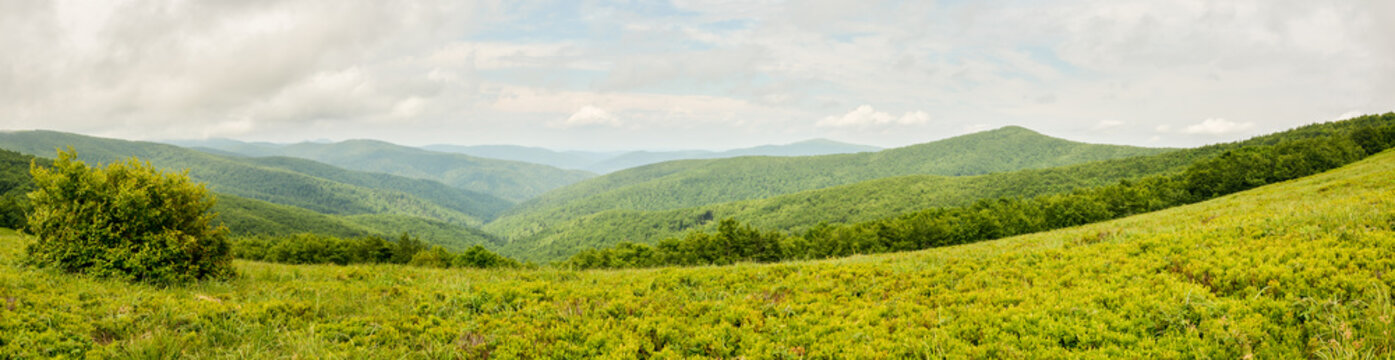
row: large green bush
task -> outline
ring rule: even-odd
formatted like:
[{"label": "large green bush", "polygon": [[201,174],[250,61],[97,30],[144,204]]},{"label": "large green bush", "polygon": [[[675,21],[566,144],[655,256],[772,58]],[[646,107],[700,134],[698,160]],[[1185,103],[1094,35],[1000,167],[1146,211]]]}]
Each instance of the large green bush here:
[{"label": "large green bush", "polygon": [[232,275],[232,270],[226,227],[212,225],[216,214],[209,211],[216,199],[204,185],[192,183],[186,174],[162,172],[133,158],[123,163],[113,163],[104,168],[91,168],[76,159],[76,152],[60,151],[52,167],[30,166],[37,189],[29,194],[33,209],[28,218],[28,230],[38,239],[27,248],[28,261],[35,265],[60,269],[64,271],[147,283],[166,284]]}]

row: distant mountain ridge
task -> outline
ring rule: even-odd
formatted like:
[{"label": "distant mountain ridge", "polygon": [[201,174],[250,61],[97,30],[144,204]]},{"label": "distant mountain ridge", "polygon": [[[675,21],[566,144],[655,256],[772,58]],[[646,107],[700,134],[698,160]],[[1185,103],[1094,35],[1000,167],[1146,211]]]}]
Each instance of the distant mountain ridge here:
[{"label": "distant mountain ridge", "polygon": [[576,170],[566,170],[540,164],[484,158],[461,154],[432,151],[375,140],[350,140],[332,143],[306,142],[291,144],[251,143],[225,139],[202,141],[175,141],[171,143],[215,153],[227,153],[258,157],[277,156],[307,159],[353,170],[383,173],[413,178],[433,180],[458,188],[492,195],[515,202],[528,199],[550,190],[592,177],[592,173]]},{"label": "distant mountain ridge", "polygon": [[781,145],[766,145],[722,151],[690,150],[658,151],[598,152],[576,151],[556,151],[543,148],[506,145],[461,146],[457,145],[433,145],[422,147],[429,150],[458,153],[481,157],[537,163],[568,169],[577,169],[603,174],[634,167],[675,160],[727,158],[745,156],[810,156],[878,151],[879,147],[846,143],[827,139],[814,139]]}]

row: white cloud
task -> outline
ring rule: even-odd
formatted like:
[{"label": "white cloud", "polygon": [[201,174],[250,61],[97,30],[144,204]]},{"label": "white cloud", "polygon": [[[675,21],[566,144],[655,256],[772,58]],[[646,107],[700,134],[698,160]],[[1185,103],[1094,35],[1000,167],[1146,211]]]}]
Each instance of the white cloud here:
[{"label": "white cloud", "polygon": [[1362,116],[1368,114],[1360,111],[1352,110],[1353,111],[1348,111],[1341,114],[1329,120],[1336,121],[1350,119],[1356,117]]},{"label": "white cloud", "polygon": [[622,125],[621,121],[609,112],[601,108],[591,105],[587,105],[582,107],[564,120],[550,123],[548,125],[557,128],[592,127],[599,126],[614,127],[618,127]]},{"label": "white cloud", "polygon": [[1237,134],[1253,128],[1256,125],[1252,122],[1239,123],[1220,118],[1211,118],[1205,120],[1200,123],[1187,126],[1183,131],[1184,133],[1191,134],[1220,135]]},{"label": "white cloud", "polygon": [[[677,134],[710,148],[747,146],[780,132],[819,137],[831,132],[864,134],[860,142],[889,146],[925,141],[926,132],[891,130],[936,120],[937,127],[1022,125],[1040,129],[1075,129],[1061,137],[1141,144],[1161,133],[1160,145],[1188,146],[1329,119],[1347,110],[1390,111],[1395,107],[1395,27],[1379,15],[1395,13],[1395,2],[1334,0],[1291,1],[1105,0],[1019,1],[986,7],[967,2],[910,1],[864,6],[853,3],[714,0],[678,0],[679,15],[623,2],[579,2],[576,8],[526,0],[413,0],[406,4],[323,0],[228,2],[141,0],[111,2],[0,0],[0,128],[45,128],[133,138],[183,138],[208,133],[262,140],[369,137],[408,142],[534,141],[540,130],[551,131],[561,146],[585,149],[600,138],[566,133],[569,128],[615,129],[606,146],[670,146],[660,139]],[[1197,119],[1244,117],[1247,123]],[[607,115],[581,114],[588,105]]]},{"label": "white cloud", "polygon": [[907,112],[898,117],[889,113],[877,111],[869,105],[862,105],[842,116],[829,116],[816,123],[816,127],[856,127],[860,128],[879,127],[899,125],[924,125],[930,121],[929,115],[922,111]]},{"label": "white cloud", "polygon": [[1116,120],[1102,120],[1096,124],[1093,128],[1095,130],[1102,130],[1114,128],[1124,125],[1124,122]]}]

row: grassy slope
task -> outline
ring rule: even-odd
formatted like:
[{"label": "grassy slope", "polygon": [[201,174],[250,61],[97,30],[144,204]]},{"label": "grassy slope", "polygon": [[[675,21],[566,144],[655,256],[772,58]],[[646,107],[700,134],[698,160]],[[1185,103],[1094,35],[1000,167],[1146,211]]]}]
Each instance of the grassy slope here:
[{"label": "grassy slope", "polygon": [[[188,169],[191,179],[206,183],[216,192],[304,208],[326,214],[349,215],[382,213],[417,216],[464,225],[478,225],[501,209],[500,200],[491,196],[459,190],[420,184],[416,180],[345,171],[338,169],[325,170],[325,166],[310,166],[306,172],[284,161],[268,165],[257,164],[257,160],[214,155],[169,145],[109,139],[47,131],[0,133],[0,147],[44,157],[54,157],[53,148],[72,146],[79,152],[80,159],[90,163],[108,163],[136,156],[162,169]],[[352,182],[363,178],[362,184],[387,186],[381,188],[357,185],[316,176],[318,174]],[[442,192],[456,192],[449,196],[442,196]]]},{"label": "grassy slope", "polygon": [[592,177],[591,173],[575,170],[565,170],[538,164],[481,158],[458,154],[431,151],[372,140],[352,140],[336,143],[302,143],[287,145],[256,143],[243,143],[223,146],[217,149],[253,156],[284,156],[308,159],[355,170],[383,173],[422,179],[434,180],[458,188],[492,195],[512,201],[522,201],[554,189]]},{"label": "grassy slope", "polygon": [[881,178],[914,174],[930,174],[952,176],[981,174],[1033,168],[1045,168],[1100,160],[1161,153],[1170,150],[1108,145],[1085,144],[1048,137],[1020,127],[1007,127],[999,129],[923,144],[877,152],[807,157],[747,157],[713,160],[694,160],[666,162],[613,173],[566,187],[521,204],[486,226],[486,230],[514,239],[526,239],[544,229],[586,216],[612,210],[667,210],[763,198]]},{"label": "grassy slope", "polygon": [[24,239],[0,238],[0,334],[6,334],[0,353],[50,355],[89,352],[127,356],[165,354],[285,357],[291,354],[343,357],[397,358],[409,354],[547,358],[677,356],[788,358],[921,358],[1291,358],[1366,355],[1387,359],[1395,353],[1395,312],[1390,291],[1395,278],[1395,152],[1387,152],[1338,170],[1179,208],[1092,225],[975,244],[907,253],[768,265],[578,272],[558,270],[478,271],[414,269],[395,266],[292,266],[239,262],[239,279],[164,290],[64,275],[13,265]]}]

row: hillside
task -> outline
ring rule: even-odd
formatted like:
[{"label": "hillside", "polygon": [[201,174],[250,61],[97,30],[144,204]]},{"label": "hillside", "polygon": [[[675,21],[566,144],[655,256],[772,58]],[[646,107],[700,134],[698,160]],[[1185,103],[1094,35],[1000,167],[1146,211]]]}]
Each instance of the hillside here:
[{"label": "hillside", "polygon": [[980,243],[906,253],[780,264],[614,271],[520,270],[437,270],[391,266],[295,266],[237,262],[242,278],[163,289],[58,274],[16,265],[24,239],[0,236],[0,332],[7,335],[0,352],[26,357],[78,354],[124,357],[177,353],[193,357],[287,357],[291,356],[569,358],[596,357],[905,358],[1387,358],[1395,354],[1395,306],[1391,291],[1395,280],[1395,182],[1395,152],[1388,151],[1338,170],[1182,207],[1092,225]]},{"label": "hillside", "polygon": [[1180,171],[1197,160],[1211,158],[1231,150],[1266,146],[1305,139],[1328,138],[1337,134],[1350,134],[1364,128],[1371,129],[1395,126],[1395,114],[1364,116],[1342,121],[1315,124],[1232,143],[1219,144],[1152,155],[1102,161],[1044,169],[1034,169],[982,175],[949,177],[929,175],[915,175],[878,179],[767,198],[668,210],[609,210],[577,217],[570,221],[532,228],[521,236],[515,236],[501,252],[515,257],[537,261],[550,261],[568,257],[582,250],[612,246],[624,242],[653,245],[664,239],[681,237],[691,231],[713,232],[721,219],[730,218],[759,228],[799,233],[821,223],[838,224],[876,220],[928,209],[969,205],[983,199],[1026,198],[1067,192]]},{"label": "hillside", "polygon": [[[501,245],[499,239],[478,229],[413,216],[384,214],[328,215],[298,207],[275,204],[269,202],[220,193],[213,211],[219,213],[218,221],[228,226],[234,236],[270,235],[275,236],[309,232],[326,235],[349,237],[368,235],[393,236],[406,232],[421,238],[429,243],[455,250],[463,249],[473,245],[483,245],[492,249]],[[27,203],[26,192],[33,190],[32,181],[28,174],[31,159],[45,166],[49,160],[0,149],[0,227],[16,228],[24,225],[24,211]],[[270,164],[294,164],[305,169],[315,169],[318,174],[350,181],[359,181],[382,186],[405,186],[427,189],[437,188],[456,191],[438,183],[402,178],[394,179],[387,175],[350,172],[318,164],[297,164],[306,160],[266,158],[248,160]],[[452,194],[442,193],[437,195],[449,198]]]},{"label": "hillside", "polygon": [[214,155],[169,145],[109,139],[47,131],[0,132],[0,147],[43,157],[54,157],[54,149],[71,146],[78,151],[80,160],[90,163],[109,163],[135,156],[160,168],[169,169],[188,169],[191,179],[206,183],[216,192],[303,208],[326,214],[349,215],[382,213],[423,217],[463,225],[479,225],[504,207],[505,201],[488,195],[450,188],[429,182],[383,175],[352,172],[307,162],[293,162],[286,160],[258,160]]},{"label": "hillside", "polygon": [[918,174],[953,176],[974,175],[1034,168],[1046,168],[1092,161],[1163,153],[1171,150],[1080,143],[1048,137],[1020,127],[1005,128],[928,143],[878,152],[808,157],[745,157],[715,160],[690,160],[661,163],[613,173],[560,189],[519,205],[485,227],[488,231],[505,236],[512,241],[531,241],[535,235],[559,231],[562,224],[605,212],[673,210],[745,200],[759,199],[882,178]]},{"label": "hillside", "polygon": [[474,245],[480,245],[492,249],[502,246],[502,240],[479,229],[411,216],[385,214],[327,215],[296,207],[276,204],[224,194],[220,194],[213,210],[219,214],[218,221],[227,226],[234,237],[264,236],[283,236],[306,233],[340,237],[355,237],[373,235],[391,238],[406,233],[413,235],[432,245],[438,245],[451,250],[461,250]]},{"label": "hillside", "polygon": [[348,169],[438,181],[456,188],[490,195],[516,202],[531,198],[550,190],[571,184],[595,176],[587,171],[564,170],[545,165],[481,158],[459,154],[431,151],[372,140],[352,140],[335,143],[317,143],[309,142],[293,144],[246,143],[229,140],[206,142],[197,146],[221,151],[257,157],[277,156],[308,159]]},{"label": "hillside", "polygon": [[760,228],[799,232],[820,223],[848,223],[883,218],[928,208],[966,205],[982,199],[1009,197],[1031,197],[1114,183],[1121,180],[1178,170],[1193,161],[1220,152],[1219,146],[1058,167],[969,176],[910,175],[871,180],[761,199],[747,200],[668,210],[609,210],[538,228],[533,232],[515,239],[500,251],[510,256],[536,261],[551,261],[565,258],[581,250],[610,246],[623,241],[652,244],[666,238],[679,237],[690,231],[714,231],[720,219],[733,218]]},{"label": "hillside", "polygon": [[[555,151],[542,148],[505,145],[462,146],[454,145],[434,145],[422,147],[428,150],[458,153],[479,157],[528,162],[553,166],[558,168],[583,170],[603,174],[625,169],[667,161],[693,159],[710,159],[746,156],[808,156],[878,151],[878,147],[845,143],[824,139],[815,139],[782,145],[767,145],[723,151],[686,150],[672,151],[587,152],[583,151]],[[211,144],[215,148],[222,148],[215,144]]]}]

